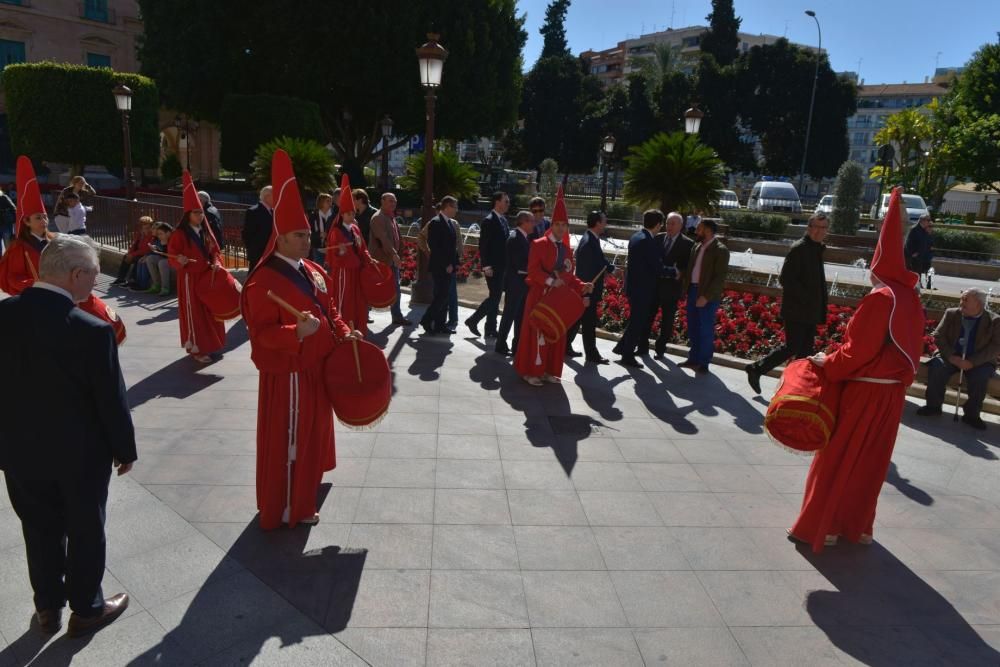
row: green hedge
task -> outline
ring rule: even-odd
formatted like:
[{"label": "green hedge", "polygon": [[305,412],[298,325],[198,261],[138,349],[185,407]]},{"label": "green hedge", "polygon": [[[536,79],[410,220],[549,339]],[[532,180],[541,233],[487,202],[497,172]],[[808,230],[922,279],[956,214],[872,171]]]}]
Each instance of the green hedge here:
[{"label": "green hedge", "polygon": [[1000,249],[1000,238],[995,234],[948,229],[938,227],[933,230],[933,247],[936,254],[943,255],[942,251],[953,251],[965,253],[981,253],[987,255],[996,254]]},{"label": "green hedge", "polygon": [[728,226],[730,236],[737,236],[748,238],[774,239],[783,235],[789,223],[789,219],[785,216],[743,211],[722,211],[721,216],[722,222]]},{"label": "green hedge", "polygon": [[[617,200],[613,201],[609,199],[606,202],[606,213],[609,220],[612,224],[633,223],[637,222],[637,217],[640,213],[635,206]],[[600,199],[594,199],[585,201],[584,216],[591,211],[600,209]],[[553,203],[548,203],[550,209]]]},{"label": "green hedge", "polygon": [[131,88],[133,96],[130,117],[131,152],[134,167],[158,168],[160,146],[158,120],[159,97],[155,82],[141,75],[116,72],[108,68],[96,68],[52,62],[9,64],[0,75],[0,86],[5,96],[11,148],[14,155],[25,154],[36,162],[45,161],[77,165],[94,164],[120,171],[123,163],[122,115],[117,109],[112,91],[120,82]]},{"label": "green hedge", "polygon": [[233,95],[226,96],[220,114],[221,145],[220,162],[225,169],[240,173],[248,173],[258,147],[278,137],[289,137],[297,139],[310,139],[325,145],[326,134],[322,123],[319,106],[315,103],[294,98],[268,95]]}]

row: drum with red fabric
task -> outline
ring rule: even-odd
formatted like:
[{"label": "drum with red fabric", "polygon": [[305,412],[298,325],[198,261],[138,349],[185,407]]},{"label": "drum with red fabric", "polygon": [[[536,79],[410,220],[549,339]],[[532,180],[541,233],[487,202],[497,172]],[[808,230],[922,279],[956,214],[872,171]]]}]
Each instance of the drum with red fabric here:
[{"label": "drum with red fabric", "polygon": [[379,309],[389,308],[396,302],[397,294],[392,268],[382,262],[374,261],[364,267],[361,271],[360,281],[362,294],[365,300],[372,308]]},{"label": "drum with red fabric", "polygon": [[114,330],[117,344],[120,346],[125,340],[127,335],[125,325],[115,311],[108,305],[93,293],[86,301],[77,304],[80,309],[97,317],[102,320],[111,324]]},{"label": "drum with red fabric", "polygon": [[823,369],[807,359],[799,359],[789,363],[784,370],[779,386],[769,405],[765,418],[764,428],[773,441],[786,448],[802,453],[813,453],[824,448],[828,443],[836,421],[841,391],[841,383],[827,381]]},{"label": "drum with red fabric", "polygon": [[217,321],[227,321],[241,317],[240,304],[242,287],[229,271],[222,268],[216,268],[202,274],[195,286],[197,296],[208,309]]},{"label": "drum with red fabric", "polygon": [[585,309],[582,297],[568,285],[563,285],[549,290],[544,294],[529,314],[532,324],[540,330],[546,342],[551,344],[564,337],[569,329],[579,320]]},{"label": "drum with red fabric", "polygon": [[[371,342],[361,341],[344,341],[337,345],[324,361],[324,383],[328,399],[338,420],[347,426],[354,428],[364,428],[377,423],[386,413],[389,407],[392,391],[391,371],[383,351]],[[355,357],[355,344],[358,353]]]}]

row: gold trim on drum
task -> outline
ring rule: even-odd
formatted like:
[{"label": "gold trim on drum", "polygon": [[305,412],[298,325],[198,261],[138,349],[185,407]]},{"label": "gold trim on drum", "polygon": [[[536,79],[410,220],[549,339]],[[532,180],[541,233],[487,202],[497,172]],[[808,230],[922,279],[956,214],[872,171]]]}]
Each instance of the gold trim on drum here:
[{"label": "gold trim on drum", "polygon": [[817,406],[827,414],[832,422],[835,422],[835,417],[832,412],[827,406],[817,399],[805,396],[790,394],[772,399],[775,409],[780,409],[776,406],[785,401],[798,401]]}]

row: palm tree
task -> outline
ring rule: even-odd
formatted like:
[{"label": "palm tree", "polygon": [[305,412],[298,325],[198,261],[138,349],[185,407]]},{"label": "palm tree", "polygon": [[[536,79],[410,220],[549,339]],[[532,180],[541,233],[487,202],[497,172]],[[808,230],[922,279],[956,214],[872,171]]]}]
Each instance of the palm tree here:
[{"label": "palm tree", "polygon": [[[434,162],[433,185],[435,198],[439,199],[447,194],[462,200],[476,200],[480,191],[478,181],[479,173],[469,164],[460,161],[457,154],[449,151],[435,150],[433,156]],[[398,181],[402,188],[418,195],[423,192],[425,155],[421,153],[408,157],[405,167],[406,173]]]},{"label": "palm tree", "polygon": [[658,44],[654,46],[653,57],[631,56],[629,60],[629,66],[647,81],[647,87],[650,92],[659,90],[667,76],[676,71],[681,71],[681,47],[667,44]]},{"label": "palm tree", "polygon": [[641,145],[633,146],[628,157],[624,192],[626,199],[642,207],[658,207],[665,212],[678,210],[711,209],[717,200],[717,190],[723,187],[725,167],[713,149],[699,142],[697,136],[676,132],[671,134],[659,133]]},{"label": "palm tree", "polygon": [[254,186],[259,187],[271,183],[271,163],[273,155],[277,149],[284,149],[290,156],[298,184],[302,190],[316,193],[332,191],[336,185],[334,160],[329,150],[313,139],[292,138],[283,136],[261,144],[257,149],[252,164]]}]

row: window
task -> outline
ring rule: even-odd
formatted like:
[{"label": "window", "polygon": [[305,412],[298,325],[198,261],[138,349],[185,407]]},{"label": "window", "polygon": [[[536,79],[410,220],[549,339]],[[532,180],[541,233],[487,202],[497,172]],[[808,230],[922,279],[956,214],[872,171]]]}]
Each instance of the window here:
[{"label": "window", "polygon": [[6,65],[25,62],[26,60],[25,44],[22,42],[18,42],[0,39],[0,70],[2,70]]},{"label": "window", "polygon": [[686,37],[682,39],[682,46],[686,48],[687,47],[694,47],[700,45],[700,35],[698,36]]},{"label": "window", "polygon": [[109,20],[109,13],[107,0],[84,0],[83,13],[83,18],[107,23]]},{"label": "window", "polygon": [[868,134],[865,132],[854,132],[852,139],[852,143],[855,145],[862,145],[867,143]]},{"label": "window", "polygon": [[111,56],[97,53],[88,52],[86,55],[87,57],[87,67],[96,67],[111,68]]}]

